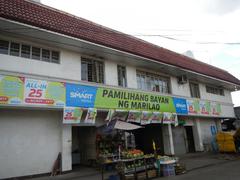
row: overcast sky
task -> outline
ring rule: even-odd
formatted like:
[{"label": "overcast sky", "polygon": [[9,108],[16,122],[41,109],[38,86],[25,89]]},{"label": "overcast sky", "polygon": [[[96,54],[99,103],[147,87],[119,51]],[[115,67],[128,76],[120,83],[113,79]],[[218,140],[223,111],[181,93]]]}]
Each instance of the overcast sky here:
[{"label": "overcast sky", "polygon": [[[228,71],[240,80],[240,25],[239,21],[240,13],[240,0],[203,0],[199,1],[195,0],[120,0],[59,0],[41,0],[42,3],[70,13],[97,23],[138,37],[168,49],[181,53],[188,51],[192,51],[196,59],[200,60]],[[232,93],[234,106],[240,106],[240,91]]]}]

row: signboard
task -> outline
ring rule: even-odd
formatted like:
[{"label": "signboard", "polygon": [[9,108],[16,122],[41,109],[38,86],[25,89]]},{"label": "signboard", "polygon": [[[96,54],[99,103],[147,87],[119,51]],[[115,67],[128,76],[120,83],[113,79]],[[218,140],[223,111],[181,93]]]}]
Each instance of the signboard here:
[{"label": "signboard", "polygon": [[221,114],[221,105],[218,103],[212,102],[211,105],[211,111],[212,115],[213,115],[217,116]]},{"label": "signboard", "polygon": [[141,121],[141,125],[144,125],[152,123],[151,122],[152,112],[148,111],[142,111]]},{"label": "signboard", "polygon": [[95,124],[95,122],[97,114],[97,109],[93,108],[89,108],[85,119],[84,122],[85,123]]},{"label": "signboard", "polygon": [[200,100],[187,100],[188,113],[191,114],[198,114],[200,112],[199,101]]},{"label": "signboard", "polygon": [[204,115],[209,115],[211,110],[210,106],[210,102],[206,101],[200,101],[199,103],[200,109],[200,113]]},{"label": "signboard", "polygon": [[87,86],[83,85],[71,84],[67,83],[66,86],[66,105],[69,106],[79,107],[88,108],[93,108],[94,106],[95,99],[96,95],[97,87]]},{"label": "signboard", "polygon": [[146,93],[130,91],[116,89],[102,88],[101,87],[97,89],[97,93],[95,103],[95,107],[98,108],[113,108],[117,109],[134,110],[152,111],[169,112],[176,112],[173,101],[172,97],[155,95],[155,94]]},{"label": "signboard", "polygon": [[150,120],[151,118],[151,123],[162,123],[163,113],[159,112],[153,112],[151,117]]},{"label": "signboard", "polygon": [[64,83],[58,82],[49,82],[44,80],[26,79],[25,78],[24,98],[24,102],[25,104],[38,105],[43,105],[58,106],[63,107],[65,104],[65,87]]},{"label": "signboard", "polygon": [[181,114],[188,114],[188,109],[186,99],[181,98],[177,98],[173,97],[173,101],[176,109],[176,113]]},{"label": "signboard", "polygon": [[130,110],[128,114],[128,116],[127,121],[130,122],[140,123],[140,121],[142,113],[141,111],[131,110]]},{"label": "signboard", "polygon": [[24,88],[24,78],[22,77],[6,76],[0,75],[0,104],[8,104],[17,105],[22,104],[23,100]]},{"label": "signboard", "polygon": [[81,108],[75,107],[64,107],[63,123],[66,124],[76,124],[80,123],[83,111]]}]

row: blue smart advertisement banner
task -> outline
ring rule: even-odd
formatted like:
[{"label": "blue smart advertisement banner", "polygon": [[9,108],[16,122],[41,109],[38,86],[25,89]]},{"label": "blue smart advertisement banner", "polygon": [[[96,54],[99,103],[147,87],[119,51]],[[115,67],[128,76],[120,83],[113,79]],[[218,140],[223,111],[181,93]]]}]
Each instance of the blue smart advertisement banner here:
[{"label": "blue smart advertisement banner", "polygon": [[181,98],[177,98],[173,97],[173,101],[176,109],[176,113],[179,114],[188,114],[187,103],[186,104],[186,99]]},{"label": "blue smart advertisement banner", "polygon": [[66,106],[78,107],[89,108],[93,108],[94,106],[95,99],[96,97],[97,87],[74,84],[71,84],[67,83],[66,86]]}]

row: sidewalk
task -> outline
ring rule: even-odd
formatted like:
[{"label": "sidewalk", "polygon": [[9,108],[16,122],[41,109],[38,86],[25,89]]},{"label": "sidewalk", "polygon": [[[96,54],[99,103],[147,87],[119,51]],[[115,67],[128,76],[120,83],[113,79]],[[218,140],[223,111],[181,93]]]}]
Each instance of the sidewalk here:
[{"label": "sidewalk", "polygon": [[197,153],[191,153],[180,156],[179,157],[179,161],[180,163],[185,165],[187,171],[191,171],[206,167],[229,162],[229,161],[236,160],[240,159],[240,155],[236,154],[225,154],[217,153],[217,154],[210,152],[201,152]]},{"label": "sidewalk", "polygon": [[[185,165],[187,171],[192,171],[207,167],[225,163],[235,160],[239,160],[240,159],[240,155],[236,154],[215,154],[208,152],[202,152],[198,153],[191,153],[180,156],[179,157],[179,161],[180,163]],[[98,170],[92,168],[88,168],[84,167],[79,169],[79,171],[75,171],[65,174],[53,177],[51,177],[47,176],[47,177],[34,178],[31,180],[101,180],[101,172]],[[110,173],[104,173],[104,179],[106,179],[112,174],[114,174],[114,172]]]}]

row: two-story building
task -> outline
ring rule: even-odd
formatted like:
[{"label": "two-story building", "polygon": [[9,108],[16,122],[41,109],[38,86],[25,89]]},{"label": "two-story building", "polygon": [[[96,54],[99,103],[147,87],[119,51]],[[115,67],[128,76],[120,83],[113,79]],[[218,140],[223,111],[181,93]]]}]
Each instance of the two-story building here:
[{"label": "two-story building", "polygon": [[[98,127],[104,123],[108,111],[115,109],[146,111],[177,114],[178,126],[167,123],[143,125],[145,128],[135,131],[136,143],[147,152],[153,138],[164,154],[181,154],[189,152],[209,150],[210,146],[212,135],[221,128],[221,119],[234,117],[234,113],[231,92],[240,89],[240,81],[232,75],[226,71],[133,37],[89,21],[35,2],[24,0],[0,0],[0,7],[0,160],[0,178],[6,178],[46,173],[50,172],[59,151],[62,155],[62,171],[68,171],[72,169],[72,153],[77,147],[81,154],[81,158],[90,158],[94,157],[96,147],[95,140]],[[63,124],[63,111],[66,106],[70,106],[84,108],[84,115],[89,108],[97,108],[97,114],[96,121],[90,125],[82,123],[76,124]]]}]

